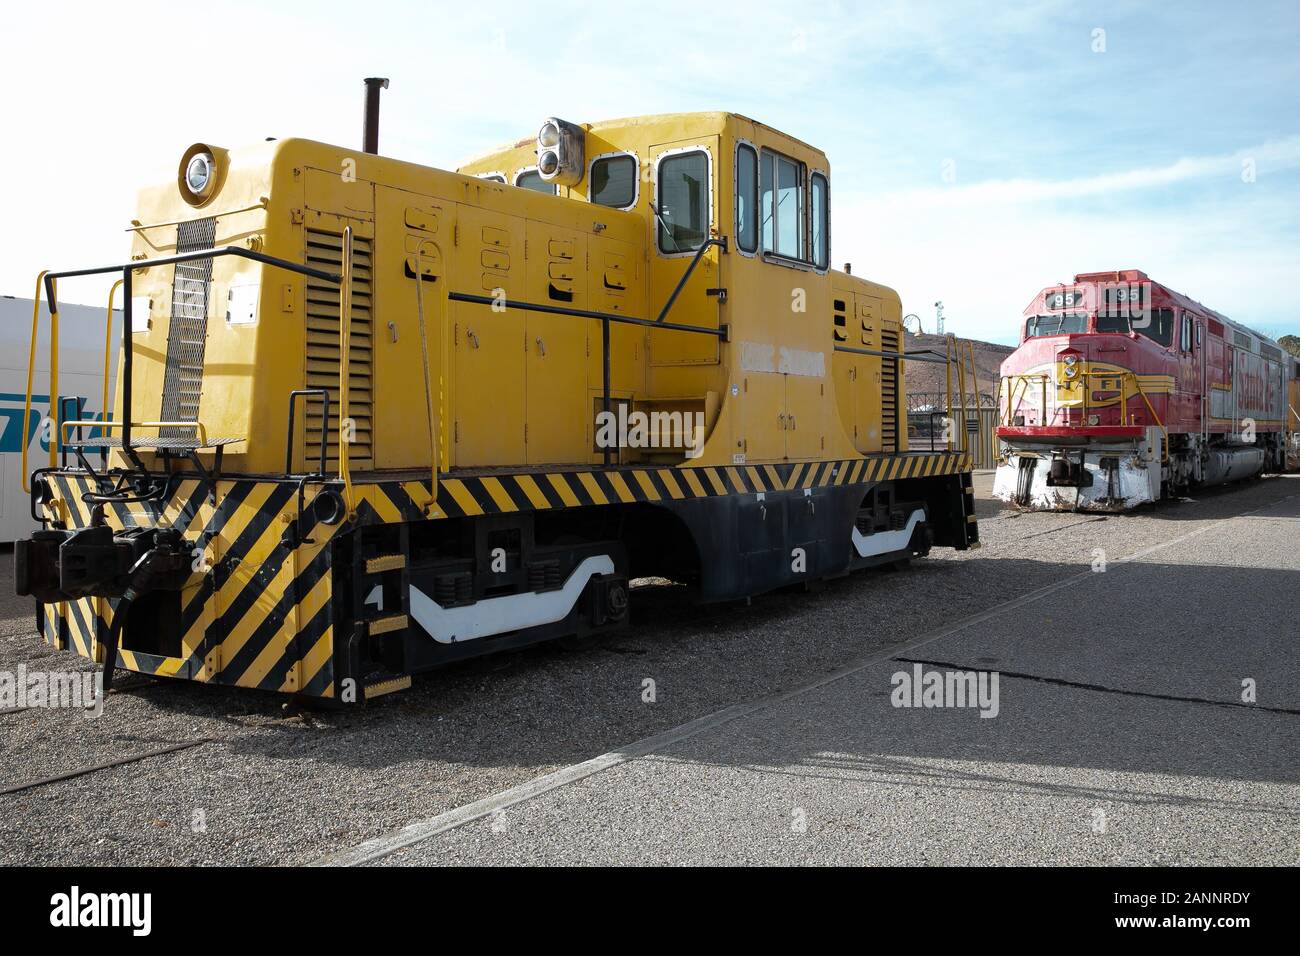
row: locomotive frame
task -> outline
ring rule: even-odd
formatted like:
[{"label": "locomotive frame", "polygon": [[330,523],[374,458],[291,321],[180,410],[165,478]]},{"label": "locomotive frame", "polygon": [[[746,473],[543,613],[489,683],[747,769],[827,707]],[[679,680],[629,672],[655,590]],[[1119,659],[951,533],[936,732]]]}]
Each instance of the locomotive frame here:
[{"label": "locomotive frame", "polygon": [[[57,355],[57,280],[118,270],[123,282],[123,341],[113,438],[81,437],[82,422],[59,421],[60,442],[31,480],[33,514],[46,526],[17,548],[19,593],[34,594],[43,638],[113,668],[346,702],[359,702],[409,685],[412,674],[463,657],[561,637],[581,639],[627,626],[630,580],[657,575],[690,584],[701,601],[728,601],[927,553],[932,546],[978,546],[968,457],[961,451],[909,452],[900,415],[904,362],[936,359],[903,350],[899,302],[892,290],[829,268],[829,163],[813,148],[735,114],[684,114],[577,126],[548,119],[558,135],[508,147],[454,173],[296,139],[231,153],[198,143],[184,154],[177,182],[143,192],[130,263],[43,275]],[[597,416],[621,409],[702,422],[686,451],[659,435],[647,445],[596,446]],[[633,156],[641,181],[626,209],[593,204],[585,154]],[[767,160],[793,191],[771,201],[801,211],[763,237],[753,216],[763,194],[757,166]],[[561,184],[552,196],[494,181],[492,170],[528,170],[530,163]],[[186,194],[194,157],[208,164],[207,194]],[[735,166],[754,156],[754,191]]]}]

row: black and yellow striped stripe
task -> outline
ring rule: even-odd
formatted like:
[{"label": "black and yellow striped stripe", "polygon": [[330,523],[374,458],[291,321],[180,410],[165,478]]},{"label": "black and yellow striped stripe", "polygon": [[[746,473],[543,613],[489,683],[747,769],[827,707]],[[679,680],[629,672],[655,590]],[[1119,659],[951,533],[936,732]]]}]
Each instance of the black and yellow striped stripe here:
[{"label": "black and yellow striped stripe", "polygon": [[[455,517],[618,504],[666,502],[738,494],[765,493],[948,475],[969,471],[969,459],[957,453],[914,453],[847,460],[709,467],[628,467],[470,476],[449,476],[439,479],[435,517]],[[380,521],[407,521],[423,519],[430,496],[428,481],[382,482],[370,487],[365,498]]]},{"label": "black and yellow striped stripe", "polygon": [[[137,672],[325,697],[334,694],[332,623],[329,618],[330,588],[330,539],[343,527],[315,524],[309,508],[304,515],[303,536],[312,540],[297,547],[284,535],[296,513],[297,482],[222,480],[217,483],[215,507],[209,503],[209,484],[195,480],[179,481],[163,501],[111,507],[105,518],[115,530],[127,527],[173,526],[200,545],[208,571],[194,574],[181,594],[180,654],[169,657],[121,648],[121,666]],[[100,661],[99,644],[107,635],[117,601],[104,597],[46,606],[47,641]],[[70,527],[88,527],[91,509],[80,498],[93,487],[88,476],[64,473],[52,476]],[[318,489],[314,486],[307,495],[308,504]]]}]

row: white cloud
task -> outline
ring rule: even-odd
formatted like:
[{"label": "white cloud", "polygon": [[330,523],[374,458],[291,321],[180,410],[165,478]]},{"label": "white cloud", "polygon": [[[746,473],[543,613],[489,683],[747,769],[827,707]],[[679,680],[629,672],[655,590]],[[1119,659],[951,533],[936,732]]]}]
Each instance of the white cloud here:
[{"label": "white cloud", "polygon": [[1059,180],[1009,179],[903,191],[859,202],[858,212],[875,215],[928,208],[948,209],[1084,199],[1216,178],[1225,183],[1240,183],[1245,163],[1253,163],[1255,176],[1300,167],[1300,134],[1222,155],[1182,158],[1170,164]]},{"label": "white cloud", "polygon": [[1238,183],[1235,191],[1215,199],[1194,191],[1180,203],[1154,208],[1137,203],[1029,201],[1000,201],[909,204],[896,196],[835,207],[834,255],[854,262],[854,272],[898,289],[906,311],[922,314],[929,330],[935,300],[943,300],[949,331],[990,341],[1014,342],[1023,310],[1037,290],[1082,272],[1135,268],[1219,311],[1263,331],[1300,331],[1290,299],[1300,264],[1295,204],[1277,202],[1280,190]]}]

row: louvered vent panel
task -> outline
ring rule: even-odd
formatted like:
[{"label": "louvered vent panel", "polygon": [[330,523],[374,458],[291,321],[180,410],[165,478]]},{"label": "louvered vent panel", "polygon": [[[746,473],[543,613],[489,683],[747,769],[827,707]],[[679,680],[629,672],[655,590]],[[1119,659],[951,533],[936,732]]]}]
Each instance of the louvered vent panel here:
[{"label": "louvered vent panel", "polygon": [[[355,440],[349,447],[349,462],[354,468],[373,468],[372,422],[373,416],[373,333],[371,240],[354,236],[353,243],[350,358],[349,415],[355,423]],[[327,445],[327,464],[336,468],[340,404],[339,367],[340,296],[336,284],[309,277],[307,281],[306,310],[306,387],[327,390],[330,399]],[[332,232],[307,230],[306,265],[337,273],[342,269],[342,235]],[[322,409],[319,401],[309,401],[307,405],[304,453],[309,466],[318,460],[322,426]]]},{"label": "louvered vent panel", "polygon": [[[898,368],[899,360],[881,357],[881,380],[882,450],[886,452],[898,452]],[[900,352],[900,336],[898,330],[886,328],[882,330],[882,351],[893,353]]]}]

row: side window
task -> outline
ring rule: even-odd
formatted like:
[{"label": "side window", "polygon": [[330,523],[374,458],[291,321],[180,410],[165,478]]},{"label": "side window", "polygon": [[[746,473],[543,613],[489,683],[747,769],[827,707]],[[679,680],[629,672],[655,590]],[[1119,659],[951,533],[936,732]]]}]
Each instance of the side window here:
[{"label": "side window", "polygon": [[760,212],[762,216],[763,251],[798,260],[805,259],[804,202],[804,172],[802,164],[783,156],[764,150],[760,164]]},{"label": "side window", "polygon": [[669,254],[695,251],[707,236],[710,219],[709,159],[706,152],[698,150],[669,156],[660,161],[658,177],[658,196],[659,202],[657,222],[658,245],[661,252]]},{"label": "side window", "polygon": [[1151,308],[1148,313],[1145,324],[1140,325],[1135,322],[1134,327],[1138,333],[1165,347],[1170,347],[1173,342],[1175,328],[1174,323],[1174,310],[1170,308]]},{"label": "side window", "polygon": [[522,170],[516,175],[514,183],[516,187],[549,194],[556,195],[556,188],[553,184],[543,180],[539,172],[535,169]]},{"label": "side window", "polygon": [[633,156],[624,154],[595,159],[592,163],[589,182],[589,202],[616,209],[627,209],[635,203],[638,180],[638,164]]},{"label": "side window", "polygon": [[814,173],[811,178],[811,200],[812,210],[811,249],[813,265],[819,270],[826,269],[829,263],[829,218],[828,185],[826,177],[819,173]]},{"label": "side window", "polygon": [[735,184],[736,236],[738,248],[743,251],[753,253],[757,251],[758,243],[757,211],[758,195],[758,159],[756,151],[748,145],[742,144],[737,147]]}]

